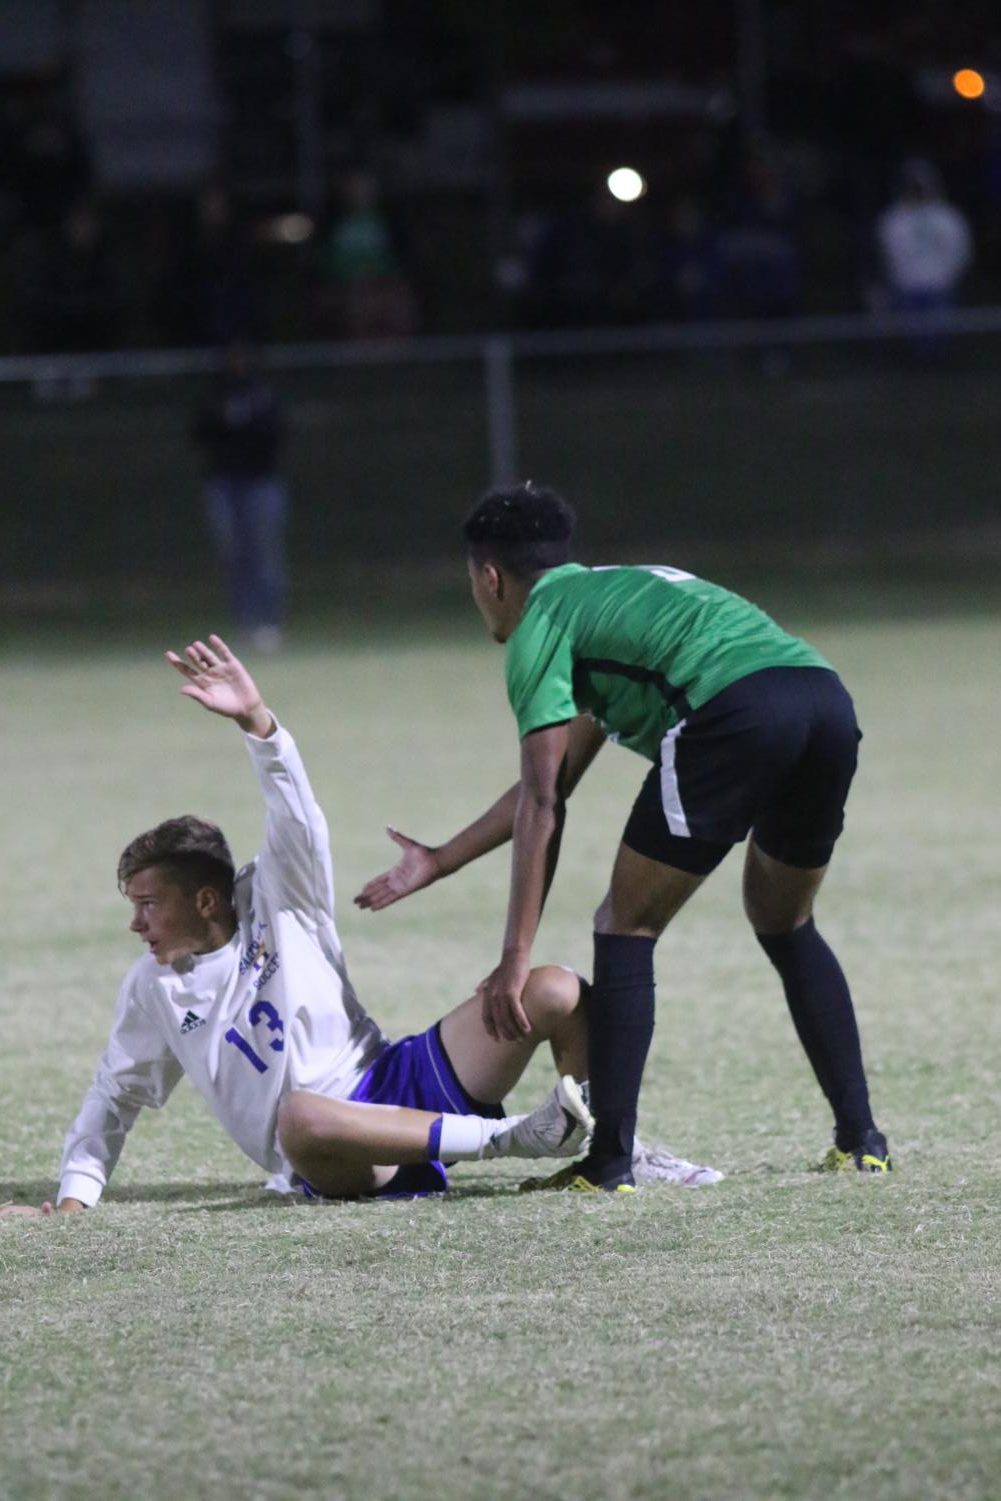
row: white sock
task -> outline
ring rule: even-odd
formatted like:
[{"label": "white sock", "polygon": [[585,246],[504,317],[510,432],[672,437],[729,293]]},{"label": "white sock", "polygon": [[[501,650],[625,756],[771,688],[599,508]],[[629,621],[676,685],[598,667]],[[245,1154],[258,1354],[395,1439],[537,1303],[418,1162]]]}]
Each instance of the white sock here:
[{"label": "white sock", "polygon": [[440,1121],[433,1125],[429,1134],[429,1149],[432,1159],[447,1161],[478,1160],[500,1155],[495,1148],[494,1139],[499,1132],[509,1130],[521,1117],[494,1119],[473,1115],[465,1116],[443,1112]]}]

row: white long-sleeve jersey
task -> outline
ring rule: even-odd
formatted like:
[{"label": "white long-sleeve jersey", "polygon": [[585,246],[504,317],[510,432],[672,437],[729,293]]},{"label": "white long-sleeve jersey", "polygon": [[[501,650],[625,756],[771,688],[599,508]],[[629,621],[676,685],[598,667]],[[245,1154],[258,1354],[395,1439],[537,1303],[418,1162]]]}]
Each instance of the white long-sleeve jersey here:
[{"label": "white long-sleeve jersey", "polygon": [[269,1172],[289,1172],[276,1137],[276,1117],[281,1098],[294,1088],[347,1098],[387,1040],[362,1008],[350,984],[334,921],[334,890],[328,831],[292,737],[280,725],[269,739],[244,736],[265,799],[266,817],[264,848],[238,874],[235,885],[236,933],[224,948],[165,966],[148,953],[132,966],[121,987],[107,1048],[64,1145],[58,1196],[96,1205],[141,1108],[162,1107],[182,1075],[186,1073],[231,1137],[253,1161]]},{"label": "white long-sleeve jersey", "polygon": [[885,210],[878,222],[878,235],[892,286],[902,292],[921,293],[940,293],[951,291],[972,260],[972,240],[968,224],[963,214],[953,205],[943,200],[916,204],[898,203]]}]

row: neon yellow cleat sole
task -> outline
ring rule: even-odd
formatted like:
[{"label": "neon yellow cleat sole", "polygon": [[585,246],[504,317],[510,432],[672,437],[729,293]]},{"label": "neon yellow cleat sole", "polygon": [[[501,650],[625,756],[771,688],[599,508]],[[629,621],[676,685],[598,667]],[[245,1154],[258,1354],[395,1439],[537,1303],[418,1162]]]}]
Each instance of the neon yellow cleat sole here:
[{"label": "neon yellow cleat sole", "polygon": [[831,1146],[820,1160],[814,1166],[813,1170],[820,1173],[832,1173],[853,1172],[857,1170],[852,1153],[842,1151],[835,1146]]},{"label": "neon yellow cleat sole", "polygon": [[554,1191],[595,1194],[610,1193],[633,1194],[639,1190],[631,1180],[631,1175],[617,1178],[607,1183],[594,1183],[580,1171],[581,1164],[574,1163],[547,1177],[534,1177],[521,1182],[519,1192]]},{"label": "neon yellow cleat sole", "polygon": [[835,1146],[830,1147],[816,1167],[816,1171],[829,1173],[856,1172],[885,1175],[894,1170],[885,1137],[879,1132],[874,1130],[867,1133],[860,1145],[851,1151],[843,1151]]}]

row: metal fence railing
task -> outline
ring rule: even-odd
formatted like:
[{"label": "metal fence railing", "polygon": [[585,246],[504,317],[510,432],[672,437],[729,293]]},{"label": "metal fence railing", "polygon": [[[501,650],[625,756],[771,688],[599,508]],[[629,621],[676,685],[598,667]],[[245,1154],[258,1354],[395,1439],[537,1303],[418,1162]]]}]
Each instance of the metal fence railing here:
[{"label": "metal fence railing", "polygon": [[[435,556],[453,548],[457,518],[483,486],[525,474],[556,484],[578,501],[593,548],[699,536],[743,546],[750,538],[881,536],[988,523],[997,517],[1001,384],[996,357],[1001,308],[978,308],[936,316],[888,315],[504,334],[365,343],[273,345],[260,352],[291,413],[288,465],[294,500],[291,549],[302,561],[353,555]],[[206,350],[155,350],[0,359],[0,441],[4,445],[6,503],[0,510],[0,579],[170,574],[182,571],[201,527],[199,472],[188,434],[191,412],[217,358]]]}]

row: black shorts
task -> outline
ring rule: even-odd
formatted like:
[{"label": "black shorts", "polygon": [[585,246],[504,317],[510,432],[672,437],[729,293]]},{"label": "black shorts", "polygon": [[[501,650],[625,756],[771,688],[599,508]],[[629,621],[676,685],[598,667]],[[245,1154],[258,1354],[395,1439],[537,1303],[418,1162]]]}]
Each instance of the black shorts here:
[{"label": "black shorts", "polygon": [[860,732],[850,696],[833,670],[801,667],[767,668],[737,681],[679,722],[663,739],[660,759],[644,782],[625,829],[622,842],[639,854],[695,874],[706,874],[721,862],[730,848],[752,831],[756,844],[768,855],[797,868],[816,868],[827,864],[844,823],[844,807],[856,767]]}]

